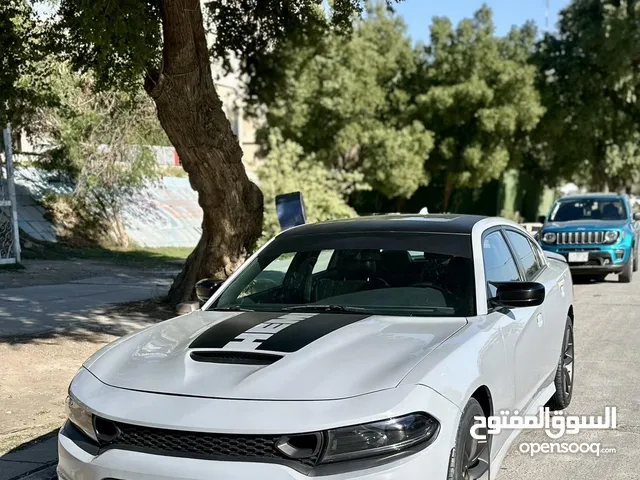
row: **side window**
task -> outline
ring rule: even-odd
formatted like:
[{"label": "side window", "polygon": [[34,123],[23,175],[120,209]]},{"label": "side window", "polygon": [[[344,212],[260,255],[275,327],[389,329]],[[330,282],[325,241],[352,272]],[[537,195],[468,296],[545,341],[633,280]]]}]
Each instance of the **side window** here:
[{"label": "side window", "polygon": [[531,281],[542,268],[542,265],[537,255],[536,255],[530,242],[525,236],[513,231],[507,231],[506,233],[509,240],[514,249],[517,256],[522,264],[525,271],[526,280]]},{"label": "side window", "polygon": [[[504,238],[500,232],[494,232],[487,235],[483,241],[483,251],[485,274],[487,282],[497,282],[520,281],[519,271],[509,248],[508,247]],[[488,284],[488,293],[490,297],[495,296],[496,290],[495,286]]]},{"label": "side window", "polygon": [[322,250],[319,255],[313,269],[312,274],[320,273],[326,271],[329,267],[330,262],[332,257],[334,253],[334,250]]}]

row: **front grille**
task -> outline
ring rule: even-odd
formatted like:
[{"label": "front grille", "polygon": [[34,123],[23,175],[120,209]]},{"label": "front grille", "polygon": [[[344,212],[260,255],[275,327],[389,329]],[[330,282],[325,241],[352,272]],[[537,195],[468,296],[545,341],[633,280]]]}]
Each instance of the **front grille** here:
[{"label": "front grille", "polygon": [[577,244],[581,245],[590,244],[600,244],[604,243],[605,231],[591,231],[573,232],[569,232],[558,232],[556,243],[559,245]]},{"label": "front grille", "polygon": [[116,439],[101,445],[103,450],[114,448],[131,449],[148,453],[169,456],[176,456],[222,460],[237,459],[259,461],[288,461],[311,467],[319,461],[317,456],[297,460],[293,460],[285,456],[275,448],[276,441],[280,439],[283,435],[233,435],[198,432],[191,432],[147,427],[129,424],[114,422],[120,432]]}]

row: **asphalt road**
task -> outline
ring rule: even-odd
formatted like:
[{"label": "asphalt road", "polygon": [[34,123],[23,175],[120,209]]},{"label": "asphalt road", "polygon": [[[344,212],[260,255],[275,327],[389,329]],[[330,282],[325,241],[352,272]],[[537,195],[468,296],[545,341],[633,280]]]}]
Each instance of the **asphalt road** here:
[{"label": "asphalt road", "polygon": [[[610,276],[605,283],[575,284],[575,378],[573,400],[566,413],[574,415],[603,415],[607,406],[617,408],[617,430],[588,430],[557,440],[549,439],[543,431],[524,431],[517,438],[502,466],[499,480],[571,480],[594,479],[599,480],[640,479],[640,471],[637,460],[640,449],[640,271],[630,284],[617,283],[617,276]],[[534,442],[599,443],[602,449],[612,447],[616,451],[598,456],[591,453],[579,454],[540,453],[533,456],[521,453],[521,449],[525,451],[529,448],[520,444]]]}]

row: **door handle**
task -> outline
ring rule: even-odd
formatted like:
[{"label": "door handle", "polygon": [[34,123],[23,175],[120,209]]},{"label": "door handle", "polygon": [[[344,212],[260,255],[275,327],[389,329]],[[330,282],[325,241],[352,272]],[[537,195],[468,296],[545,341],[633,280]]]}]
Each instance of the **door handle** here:
[{"label": "door handle", "polygon": [[542,313],[538,313],[536,317],[536,319],[538,327],[542,327],[544,323],[544,321]]}]

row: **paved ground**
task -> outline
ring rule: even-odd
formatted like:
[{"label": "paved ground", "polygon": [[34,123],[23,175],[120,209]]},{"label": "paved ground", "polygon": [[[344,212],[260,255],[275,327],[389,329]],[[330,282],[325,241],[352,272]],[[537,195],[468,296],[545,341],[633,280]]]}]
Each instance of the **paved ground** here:
[{"label": "paved ground", "polygon": [[640,451],[640,274],[630,284],[618,284],[615,276],[610,276],[611,282],[575,286],[576,308],[575,340],[576,352],[575,390],[568,413],[576,415],[603,415],[606,406],[617,406],[618,428],[614,431],[586,430],[572,437],[568,436],[558,442],[600,443],[602,447],[614,447],[618,453],[597,456],[590,454],[539,454],[532,458],[519,452],[520,443],[552,441],[542,432],[533,431],[523,432],[518,438],[502,467],[500,480],[579,480],[583,479],[638,480],[640,476],[637,465],[637,458]]},{"label": "paved ground", "polygon": [[38,334],[48,331],[67,331],[84,329],[88,323],[86,313],[117,303],[133,302],[166,295],[176,272],[154,272],[153,276],[138,277],[127,274],[86,278],[60,284],[10,288],[0,288],[0,338]]},{"label": "paved ground", "polygon": [[[606,406],[616,406],[618,410],[618,429],[614,431],[599,431],[583,432],[570,439],[576,442],[598,442],[604,447],[614,447],[618,452],[597,457],[590,454],[540,454],[532,458],[519,452],[520,443],[551,441],[542,432],[525,432],[520,435],[503,465],[499,480],[581,480],[585,478],[621,480],[640,478],[635,464],[640,445],[640,276],[631,284],[618,284],[612,276],[612,281],[600,284],[576,285],[576,324],[575,328],[576,354],[576,384],[573,401],[568,413],[583,415],[602,415]],[[30,480],[50,479],[55,470],[46,467],[56,453],[51,439],[46,444],[23,450],[19,459],[11,454],[0,457],[0,480],[12,479],[9,468],[2,466],[2,461],[13,468],[20,462],[24,466],[36,459],[25,472],[37,470],[36,477],[24,477]],[[38,452],[31,456],[30,451]]]}]

